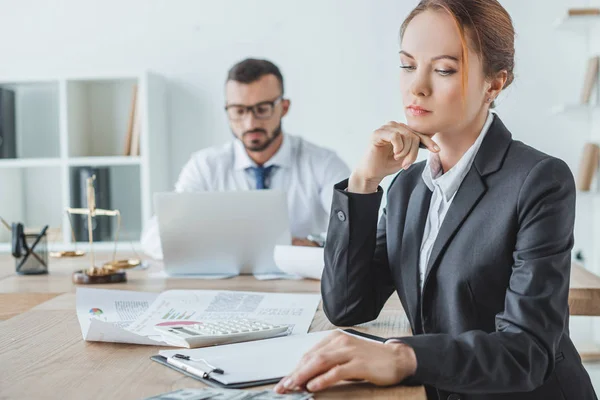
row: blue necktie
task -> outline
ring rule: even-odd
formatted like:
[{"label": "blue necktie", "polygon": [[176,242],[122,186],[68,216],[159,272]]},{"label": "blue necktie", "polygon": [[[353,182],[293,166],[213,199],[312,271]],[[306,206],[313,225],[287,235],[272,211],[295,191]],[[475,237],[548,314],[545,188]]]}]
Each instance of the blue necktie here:
[{"label": "blue necktie", "polygon": [[264,189],[268,189],[267,182],[272,171],[275,166],[273,165],[267,167],[262,166],[254,167],[247,168],[254,173],[256,184],[256,189],[259,190]]}]

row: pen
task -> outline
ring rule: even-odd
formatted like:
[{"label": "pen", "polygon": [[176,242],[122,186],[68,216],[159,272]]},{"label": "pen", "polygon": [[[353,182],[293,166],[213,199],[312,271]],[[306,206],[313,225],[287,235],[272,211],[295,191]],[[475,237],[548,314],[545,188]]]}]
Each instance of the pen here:
[{"label": "pen", "polygon": [[[199,376],[205,379],[210,378],[210,373],[224,374],[224,371],[221,369],[213,366],[203,359],[194,359],[188,356],[180,354],[176,354],[172,357],[168,357],[166,362],[185,371],[194,375]],[[193,365],[187,364],[179,360],[198,362],[204,363],[210,370],[205,370],[199,367],[198,368]]]},{"label": "pen", "polygon": [[[45,225],[32,244],[29,248],[25,239],[22,240],[22,245],[26,252],[25,256],[20,262],[16,269],[18,273],[27,260],[28,256],[31,255],[39,261],[42,266],[47,267],[46,261],[42,260],[39,255],[35,253],[35,248],[45,234],[49,226]],[[20,235],[23,236],[22,226]]]},{"label": "pen", "polygon": [[44,226],[40,233],[37,236],[34,242],[31,247],[32,250],[39,242],[45,234],[49,226],[47,225],[45,226]]}]

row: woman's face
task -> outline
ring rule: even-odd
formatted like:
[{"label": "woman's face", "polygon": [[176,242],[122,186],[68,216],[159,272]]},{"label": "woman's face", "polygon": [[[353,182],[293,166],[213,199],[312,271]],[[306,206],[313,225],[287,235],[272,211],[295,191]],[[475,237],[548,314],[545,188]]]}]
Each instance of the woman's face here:
[{"label": "woman's face", "polygon": [[462,50],[460,34],[452,17],[444,11],[428,10],[417,15],[408,25],[402,39],[400,56],[401,72],[401,88],[408,126],[419,132],[430,135],[440,132],[459,132],[467,126],[487,107],[486,98],[486,91],[489,86],[484,77],[482,64],[478,55],[471,50],[470,40],[467,36],[468,58],[468,82],[463,95],[462,72],[461,68]]}]

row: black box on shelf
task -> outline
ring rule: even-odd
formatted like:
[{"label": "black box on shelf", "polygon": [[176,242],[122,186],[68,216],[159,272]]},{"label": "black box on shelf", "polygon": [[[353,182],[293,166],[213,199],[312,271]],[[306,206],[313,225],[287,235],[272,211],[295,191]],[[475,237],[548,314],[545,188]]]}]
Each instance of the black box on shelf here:
[{"label": "black box on shelf", "polygon": [[[72,169],[71,202],[75,208],[87,208],[87,179],[95,175],[96,179],[94,183],[95,191],[96,208],[105,209],[111,209],[110,194],[110,169],[107,167],[77,167]],[[93,217],[92,228],[93,242],[106,241],[112,241],[112,217],[106,216]],[[76,241],[89,241],[87,215],[72,215],[72,222]]]},{"label": "black box on shelf", "polygon": [[5,159],[16,158],[16,136],[15,113],[15,93],[9,89],[0,88],[0,159]]}]

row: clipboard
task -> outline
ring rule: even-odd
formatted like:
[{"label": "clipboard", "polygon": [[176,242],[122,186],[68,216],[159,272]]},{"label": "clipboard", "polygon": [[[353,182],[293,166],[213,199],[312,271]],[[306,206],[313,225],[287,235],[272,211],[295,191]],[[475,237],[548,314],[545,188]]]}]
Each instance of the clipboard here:
[{"label": "clipboard", "polygon": [[206,378],[190,373],[167,362],[167,358],[160,355],[150,356],[151,360],[156,362],[192,378],[212,387],[219,388],[236,389],[240,389],[271,384],[274,384],[280,381],[282,377],[275,378],[266,380],[244,382],[232,384],[224,384],[215,380],[210,377]]},{"label": "clipboard", "polygon": [[[225,383],[210,376],[213,371],[218,374],[224,373],[219,367],[229,371],[229,367],[233,368],[243,362],[236,357],[230,357],[228,366],[218,365],[213,367],[205,359],[192,359],[192,361],[201,361],[207,364],[212,370],[201,374],[188,371],[176,365],[168,361],[166,356],[185,360],[189,360],[192,352],[204,351],[200,349],[189,350],[186,354],[168,354],[176,351],[166,351],[160,353],[168,353],[163,355],[157,355],[150,357],[152,360],[212,387],[238,389],[277,383],[288,373],[293,369],[303,354],[311,348],[319,341],[333,331],[325,331],[304,335],[292,336],[228,345],[216,346],[211,349],[214,357],[217,350],[220,356],[224,352],[236,352],[242,345],[246,350],[250,347],[255,349],[262,345],[265,352],[273,349],[280,354],[283,348],[284,352],[291,345],[294,349],[287,359],[282,363],[287,366],[280,369],[272,368],[269,375],[254,374],[255,380],[248,376],[248,380],[241,380]],[[353,329],[339,330],[345,333],[359,337],[365,340],[380,342],[385,342],[386,339],[376,336],[362,333]],[[259,376],[264,379],[257,379]],[[237,354],[244,353],[238,351]],[[183,349],[182,353],[187,352]],[[185,364],[182,360],[181,364]]]}]

